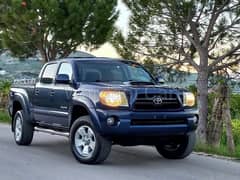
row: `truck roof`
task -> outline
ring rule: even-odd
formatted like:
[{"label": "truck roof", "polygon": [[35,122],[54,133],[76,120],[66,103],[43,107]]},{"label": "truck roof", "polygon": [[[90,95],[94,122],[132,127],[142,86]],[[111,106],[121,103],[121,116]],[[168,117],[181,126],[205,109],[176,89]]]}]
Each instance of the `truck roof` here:
[{"label": "truck roof", "polygon": [[117,62],[115,61],[124,62],[122,61],[127,62],[138,63],[136,62],[131,60],[127,60],[118,58],[114,58],[102,57],[73,57],[75,58],[71,57],[66,57],[68,58],[59,59],[55,61],[51,61],[47,63],[60,62],[64,62],[69,61],[67,62],[82,61],[102,61],[106,62],[107,61],[112,62],[110,61],[115,62],[113,61]]}]

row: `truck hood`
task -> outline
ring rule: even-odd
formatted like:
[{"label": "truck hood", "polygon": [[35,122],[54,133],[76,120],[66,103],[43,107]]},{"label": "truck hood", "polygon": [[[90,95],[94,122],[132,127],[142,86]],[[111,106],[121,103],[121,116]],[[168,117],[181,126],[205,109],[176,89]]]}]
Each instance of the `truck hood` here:
[{"label": "truck hood", "polygon": [[127,84],[119,83],[115,83],[97,82],[93,82],[91,83],[83,83],[79,84],[79,88],[82,89],[87,89],[85,90],[92,89],[99,90],[108,89],[121,90],[128,91],[132,91],[140,93],[175,93],[179,93],[187,90],[181,88],[177,88],[171,87],[164,85],[145,85],[141,84],[137,85],[133,85],[129,83]]},{"label": "truck hood", "polygon": [[[130,108],[132,108],[137,99],[139,98],[141,99],[146,98],[147,101],[149,101],[149,98],[152,98],[159,95],[159,96],[164,97],[167,102],[166,98],[172,99],[170,98],[174,97],[181,98],[181,96],[184,90],[182,89],[175,88],[171,88],[166,86],[156,85],[141,85],[121,84],[106,83],[102,83],[96,82],[98,83],[83,83],[79,84],[79,88],[77,92],[76,91],[77,96],[81,95],[86,97],[92,100],[95,105],[98,106],[98,104],[101,108],[101,105],[99,105],[99,94],[101,90],[116,90],[123,91],[128,95],[129,99]],[[151,104],[149,106],[151,109]]]}]

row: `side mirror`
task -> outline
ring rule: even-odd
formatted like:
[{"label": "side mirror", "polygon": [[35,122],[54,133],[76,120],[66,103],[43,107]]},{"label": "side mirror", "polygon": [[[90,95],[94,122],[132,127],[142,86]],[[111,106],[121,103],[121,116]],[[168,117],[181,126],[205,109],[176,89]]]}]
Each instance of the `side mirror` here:
[{"label": "side mirror", "polygon": [[154,79],[156,79],[157,83],[162,84],[166,83],[165,82],[165,80],[161,77],[163,76],[158,76]]},{"label": "side mirror", "polygon": [[70,80],[69,75],[65,74],[58,74],[56,78],[56,83],[63,84],[70,84]]}]

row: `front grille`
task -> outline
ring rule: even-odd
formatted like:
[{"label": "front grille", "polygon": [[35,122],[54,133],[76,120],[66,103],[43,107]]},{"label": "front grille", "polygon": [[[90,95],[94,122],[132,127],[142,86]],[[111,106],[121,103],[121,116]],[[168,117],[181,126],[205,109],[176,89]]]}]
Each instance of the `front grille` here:
[{"label": "front grille", "polygon": [[[137,111],[150,111],[155,110],[159,111],[163,110],[166,111],[175,111],[180,109],[181,108],[181,104],[176,94],[138,94],[138,95],[135,102],[133,106],[133,109]],[[154,98],[157,98],[155,97],[160,97],[162,101],[160,104],[158,104],[154,103]]]},{"label": "front grille", "polygon": [[185,119],[132,119],[131,121],[131,125],[172,125],[183,124],[187,124],[187,120]]}]

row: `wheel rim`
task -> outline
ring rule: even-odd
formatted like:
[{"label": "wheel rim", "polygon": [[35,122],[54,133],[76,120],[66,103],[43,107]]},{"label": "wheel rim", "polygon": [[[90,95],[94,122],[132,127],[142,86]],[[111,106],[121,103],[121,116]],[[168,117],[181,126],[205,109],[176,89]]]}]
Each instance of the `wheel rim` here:
[{"label": "wheel rim", "polygon": [[96,140],[95,135],[92,129],[88,126],[82,126],[78,128],[75,134],[75,147],[80,155],[81,156],[85,158],[90,158],[92,155],[95,149],[96,144]]},{"label": "wheel rim", "polygon": [[20,140],[22,136],[22,121],[20,116],[17,116],[16,120],[15,129],[15,137],[16,141],[20,141]]}]

